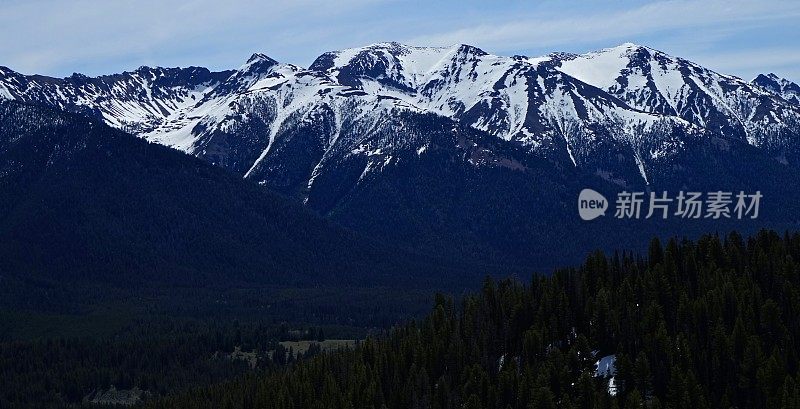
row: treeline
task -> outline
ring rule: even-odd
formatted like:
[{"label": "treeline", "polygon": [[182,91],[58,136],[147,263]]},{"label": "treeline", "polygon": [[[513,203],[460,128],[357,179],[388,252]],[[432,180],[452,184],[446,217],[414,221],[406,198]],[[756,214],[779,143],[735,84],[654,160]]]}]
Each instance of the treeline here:
[{"label": "treeline", "polygon": [[[590,255],[581,268],[559,270],[549,277],[535,276],[530,284],[486,279],[482,292],[466,298],[458,308],[448,297],[437,297],[433,310],[424,320],[394,329],[386,338],[369,339],[354,350],[321,355],[294,363],[287,370],[272,374],[251,374],[226,382],[147,403],[150,408],[624,408],[800,408],[800,377],[797,370],[800,334],[800,236],[763,232],[746,240],[736,233],[724,237],[706,236],[695,242],[671,240],[664,246],[657,240],[652,241],[646,258],[624,253]],[[609,377],[594,372],[597,359],[614,354],[616,371],[609,389]]]}]

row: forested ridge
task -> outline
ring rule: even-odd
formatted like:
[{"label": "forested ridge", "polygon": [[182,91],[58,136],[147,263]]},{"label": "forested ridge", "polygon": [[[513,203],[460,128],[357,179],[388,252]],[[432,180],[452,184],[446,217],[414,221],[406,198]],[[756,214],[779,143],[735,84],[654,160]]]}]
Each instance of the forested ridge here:
[{"label": "forested ridge", "polygon": [[[747,240],[734,232],[723,238],[712,234],[693,242],[685,240],[652,241],[646,258],[627,253],[591,254],[580,268],[558,270],[551,276],[534,276],[530,284],[486,279],[482,291],[458,304],[446,296],[437,296],[434,308],[425,319],[395,328],[385,337],[369,338],[353,350],[324,354],[295,363],[286,370],[268,374],[247,374],[234,380],[147,402],[149,408],[557,408],[760,408],[800,408],[800,379],[797,372],[800,341],[800,234],[782,235],[765,231]],[[613,354],[616,358],[615,393],[609,393],[608,376],[595,376],[597,358]]]}]

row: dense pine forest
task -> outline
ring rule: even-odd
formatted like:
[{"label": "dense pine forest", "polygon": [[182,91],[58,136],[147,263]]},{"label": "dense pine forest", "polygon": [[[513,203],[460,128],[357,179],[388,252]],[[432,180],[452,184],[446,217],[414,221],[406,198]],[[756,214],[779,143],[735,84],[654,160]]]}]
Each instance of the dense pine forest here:
[{"label": "dense pine forest", "polygon": [[[53,337],[38,332],[0,331],[0,407],[102,407],[91,400],[111,389],[142,392],[137,406],[149,408],[625,408],[800,408],[800,253],[800,233],[786,234],[764,231],[752,237],[708,235],[694,242],[686,240],[652,241],[647,254],[593,252],[580,267],[556,270],[551,276],[536,275],[526,284],[517,279],[485,279],[480,292],[455,299],[448,295],[437,295],[429,315],[387,329],[337,326],[300,326],[282,322],[273,314],[266,320],[239,321],[230,315],[213,318],[138,318],[123,324],[96,323],[113,328],[100,335]],[[347,349],[292,351],[284,341],[327,339],[363,339]],[[5,313],[0,320],[11,328],[32,316]],[[344,302],[341,309],[354,307]]]},{"label": "dense pine forest", "polygon": [[[485,281],[482,291],[457,303],[445,296],[437,296],[433,310],[424,320],[396,327],[387,336],[368,339],[352,350],[326,353],[292,363],[285,371],[246,374],[234,380],[147,402],[150,408],[637,408],[800,408],[800,379],[798,372],[800,338],[800,234],[782,236],[774,232],[762,232],[748,240],[735,233],[722,238],[711,234],[693,242],[684,240],[652,241],[646,257],[623,253],[590,255],[580,268],[559,270],[551,276],[535,276],[527,286],[515,281]],[[597,373],[596,361],[614,355],[614,371]]]}]

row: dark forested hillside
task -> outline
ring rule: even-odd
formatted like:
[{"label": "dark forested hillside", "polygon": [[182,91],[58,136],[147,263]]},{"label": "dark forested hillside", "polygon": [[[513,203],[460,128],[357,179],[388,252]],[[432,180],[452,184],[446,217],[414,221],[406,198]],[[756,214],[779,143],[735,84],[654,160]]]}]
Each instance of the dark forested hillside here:
[{"label": "dark forested hillside", "polygon": [[[396,328],[385,338],[369,339],[354,350],[323,355],[294,364],[287,371],[268,375],[253,375],[149,403],[152,408],[549,408],[800,408],[800,355],[800,234],[782,236],[773,232],[763,232],[747,240],[734,233],[726,237],[706,236],[695,242],[671,240],[665,245],[654,239],[645,258],[627,254],[592,254],[579,269],[563,269],[548,277],[536,276],[527,286],[513,281],[485,281],[482,292],[457,305],[447,297],[438,297],[432,312],[424,320]],[[597,360],[605,363],[598,371]]]},{"label": "dark forested hillside", "polygon": [[380,240],[358,237],[263,189],[224,170],[165,147],[149,143],[85,117],[9,101],[0,101],[0,279],[10,288],[15,280],[47,282],[122,284],[138,283],[205,284],[223,285],[249,283],[276,285],[361,284],[412,282],[423,276],[437,277],[432,266],[384,249]]}]

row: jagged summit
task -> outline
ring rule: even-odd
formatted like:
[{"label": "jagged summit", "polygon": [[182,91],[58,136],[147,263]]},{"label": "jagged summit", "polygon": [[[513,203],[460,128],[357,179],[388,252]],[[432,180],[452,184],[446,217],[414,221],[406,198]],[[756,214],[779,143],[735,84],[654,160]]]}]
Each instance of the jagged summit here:
[{"label": "jagged summit", "polygon": [[256,62],[262,61],[266,61],[272,63],[277,63],[277,61],[262,53],[253,53],[248,59],[246,62],[249,64]]},{"label": "jagged summit", "polygon": [[663,52],[652,47],[646,45],[630,42],[625,42],[613,47],[607,48],[604,50],[620,50],[637,51],[645,49],[651,51],[655,52],[664,53]]},{"label": "jagged summit", "polygon": [[776,82],[780,80],[780,77],[773,73],[769,73],[767,74],[759,74],[754,80],[754,81],[758,80],[761,81],[776,81]]},{"label": "jagged summit", "polygon": [[253,53],[247,60],[243,65],[238,68],[238,72],[262,73],[266,72],[270,70],[280,63],[265,54],[261,53]]},{"label": "jagged summit", "polygon": [[796,105],[800,105],[800,86],[796,83],[784,78],[782,78],[773,73],[766,74],[768,75],[760,74],[750,82],[751,83],[768,91],[781,96],[787,101]]}]

